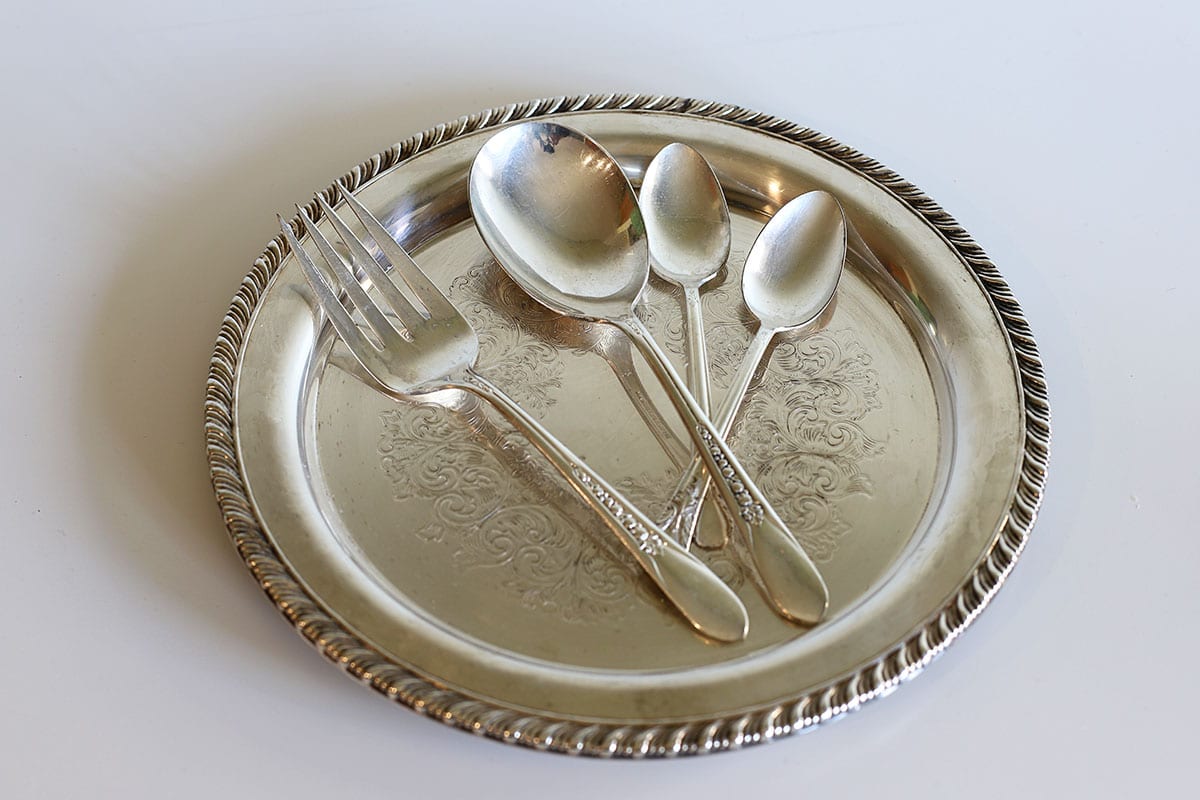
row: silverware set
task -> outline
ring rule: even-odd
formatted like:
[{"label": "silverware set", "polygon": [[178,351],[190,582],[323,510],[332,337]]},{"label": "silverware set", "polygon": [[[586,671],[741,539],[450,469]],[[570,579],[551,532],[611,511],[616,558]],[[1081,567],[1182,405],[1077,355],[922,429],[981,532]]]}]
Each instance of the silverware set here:
[{"label": "silverware set", "polygon": [[[770,606],[782,617],[805,626],[819,623],[828,605],[828,588],[814,564],[724,440],[776,333],[810,324],[833,302],[846,252],[846,224],[836,199],[824,192],[810,192],[785,205],[768,223],[749,252],[742,280],[743,297],[761,324],[724,401],[711,417],[699,288],[721,270],[729,253],[730,223],[724,194],[708,163],[694,149],[679,143],[664,148],[646,170],[640,201],[619,165],[598,143],[580,132],[552,122],[536,121],[505,127],[485,143],[470,170],[469,197],[476,228],[501,266],[532,298],[559,314],[608,325],[640,352],[682,420],[694,445],[693,463],[683,472],[665,521],[657,524],[558,440],[502,390],[474,370],[480,345],[470,324],[369,211],[339,183],[338,192],[386,262],[382,265],[322,196],[316,199],[342,245],[334,245],[302,208],[298,217],[317,255],[305,250],[291,226],[280,217],[281,228],[324,315],[366,372],[391,392],[413,397],[448,388],[470,392],[488,402],[525,435],[616,536],[670,602],[698,633],[716,642],[739,642],[748,634],[749,618],[740,598],[689,550],[696,536],[705,546],[720,546],[726,536],[722,525],[697,528],[708,487],[715,486],[730,530],[746,548]],[[652,270],[683,290],[687,329],[687,382],[682,379],[634,311]]]}]

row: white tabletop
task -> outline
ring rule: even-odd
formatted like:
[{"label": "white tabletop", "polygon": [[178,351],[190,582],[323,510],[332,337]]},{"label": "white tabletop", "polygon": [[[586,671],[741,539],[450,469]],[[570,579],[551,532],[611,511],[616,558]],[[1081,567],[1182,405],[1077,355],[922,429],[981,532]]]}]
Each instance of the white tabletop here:
[{"label": "white tabletop", "polygon": [[[1196,219],[1200,18],[1192,3],[760,3],[512,3],[336,4],[303,0],[194,4],[120,0],[8,11],[1,35],[4,282],[2,477],[0,797],[405,796],[717,797],[772,788],[796,796],[1178,796],[1190,782],[1197,690],[1198,430]],[[939,662],[893,695],[814,733],[731,754],[644,764],[563,758],[472,737],[385,701],[340,674],[278,616],[234,553],[211,493],[201,431],[204,383],[217,326],[249,263],[278,229],[274,217],[371,153],[430,125],[499,104],[543,96],[608,90],[657,92],[734,102],[807,124],[872,155],[931,194],[977,238],[1005,275],[1029,317],[1045,360],[1055,421],[1047,499],[1025,555],[992,605]]]}]

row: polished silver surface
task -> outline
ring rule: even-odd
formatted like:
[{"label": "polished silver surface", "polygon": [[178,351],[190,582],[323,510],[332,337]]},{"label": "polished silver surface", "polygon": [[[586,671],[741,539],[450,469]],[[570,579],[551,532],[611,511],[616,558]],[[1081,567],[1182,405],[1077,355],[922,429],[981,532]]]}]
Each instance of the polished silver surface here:
[{"label": "polished silver surface", "polygon": [[[322,197],[316,197],[322,212],[348,250],[349,266],[303,209],[298,209],[300,219],[333,278],[333,285],[298,241],[291,227],[280,218],[281,229],[324,313],[355,359],[384,388],[413,399],[449,388],[468,391],[488,402],[513,423],[603,520],[659,588],[699,633],[718,641],[739,641],[747,635],[748,619],[742,602],[711,570],[668,537],[618,491],[569,450],[500,389],[473,369],[480,350],[474,329],[379,222],[340,183],[336,186],[344,202],[351,208],[382,255],[393,275],[399,276],[412,294],[410,299]],[[374,300],[350,268],[360,271],[379,294]],[[362,330],[353,315],[357,309],[370,332]],[[347,295],[348,307],[338,300],[343,291]]]},{"label": "polished silver surface", "polygon": [[[723,435],[727,435],[775,335],[781,331],[798,329],[816,322],[833,300],[842,275],[846,252],[846,224],[842,210],[835,197],[824,191],[812,191],[792,200],[773,215],[756,239],[746,259],[741,282],[743,299],[749,311],[759,320],[758,328],[713,421]],[[719,535],[709,539],[697,538],[702,505],[710,483],[703,479],[698,458],[682,479],[671,503],[676,537],[688,548],[695,539],[702,547],[724,546],[723,529],[711,526],[703,530],[714,531]]]},{"label": "polished silver surface", "polygon": [[650,269],[645,230],[635,192],[616,161],[595,140],[573,128],[553,122],[534,121],[508,127],[490,138],[473,161],[469,182],[470,208],[480,235],[510,277],[540,303],[567,317],[610,324],[631,338],[661,383],[697,448],[750,557],[768,599],[779,614],[801,624],[817,624],[828,608],[828,589],[815,565],[696,401],[634,309],[646,286]]},{"label": "polished silver surface", "polygon": [[[728,258],[731,244],[730,217],[723,191],[709,164],[699,152],[683,143],[674,142],[659,151],[646,169],[639,192],[639,200],[645,222],[653,274],[681,288],[685,313],[687,385],[701,410],[711,416],[707,350],[699,288],[717,276]],[[727,538],[727,520],[720,510],[701,515],[701,488],[696,486],[695,506],[678,506],[684,513],[677,512],[666,522],[674,524],[673,535],[689,548],[699,519],[705,522],[702,543],[710,547],[723,546]],[[687,473],[691,480],[700,481],[704,462],[697,457],[697,466]]]},{"label": "polished silver surface", "polygon": [[[562,752],[635,757],[712,752],[745,746],[816,726],[887,694],[928,665],[973,621],[1003,583],[1028,539],[1044,485],[1050,422],[1041,363],[1019,306],[984,253],[932,200],[878,163],[812,130],[741,108],[678,98],[591,94],[497,108],[428,130],[360,164],[342,178],[480,333],[478,369],[651,516],[662,510],[681,470],[660,448],[595,342],[626,339],[610,329],[557,316],[529,299],[496,265],[468,219],[467,174],[474,156],[499,125],[552,115],[598,139],[637,183],[654,154],[673,141],[686,142],[707,155],[728,198],[733,230],[728,272],[701,290],[714,396],[725,394],[759,323],[741,303],[739,281],[748,250],[769,217],[794,197],[819,188],[838,198],[849,221],[849,255],[836,298],[812,332],[780,332],[729,441],[820,567],[831,591],[828,618],[812,630],[786,623],[763,601],[737,547],[696,553],[738,593],[751,617],[749,636],[735,644],[710,644],[691,632],[595,514],[510,424],[472,396],[453,389],[403,404],[366,384],[332,330],[314,319],[311,292],[282,235],[268,245],[247,275],[220,328],[206,391],[206,437],[214,487],[236,548],[272,602],[330,661],[384,696],[440,721],[509,742]],[[638,312],[682,369],[684,334],[677,293],[652,277]],[[667,401],[636,356],[624,366],[643,374],[650,399],[667,409]]]},{"label": "polished silver surface", "polygon": [[682,289],[686,317],[687,345],[686,351],[687,385],[701,410],[710,414],[710,396],[707,368],[707,356],[699,291],[704,284],[716,277],[728,258],[731,242],[729,213],[722,189],[704,156],[686,144],[675,142],[660,150],[646,169],[639,194],[639,201],[645,224],[652,271],[658,276]]}]

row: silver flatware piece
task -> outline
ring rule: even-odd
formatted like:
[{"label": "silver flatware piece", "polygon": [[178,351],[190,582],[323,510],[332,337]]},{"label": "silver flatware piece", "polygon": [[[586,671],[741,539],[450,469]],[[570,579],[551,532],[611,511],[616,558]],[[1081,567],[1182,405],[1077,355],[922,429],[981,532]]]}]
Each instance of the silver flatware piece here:
[{"label": "silver flatware piece", "polygon": [[[349,266],[304,209],[299,209],[300,218],[333,280],[332,284],[301,244],[291,226],[279,218],[285,238],[298,259],[306,279],[334,329],[366,371],[389,390],[410,397],[450,388],[469,392],[490,403],[528,438],[587,504],[595,510],[668,599],[698,632],[719,642],[741,641],[748,632],[748,615],[738,596],[701,562],[663,532],[617,490],[569,450],[497,386],[474,370],[479,348],[478,337],[468,321],[426,276],[380,222],[339,183],[336,188],[404,285],[397,284],[320,194],[317,199],[322,211],[348,250]],[[376,301],[350,269],[361,270],[383,302]],[[357,324],[350,309],[356,309],[366,323],[366,331]],[[344,291],[350,306],[343,305],[338,294]]]},{"label": "silver flatware piece", "polygon": [[700,288],[718,274],[728,258],[731,240],[730,217],[724,194],[711,167],[700,153],[683,143],[672,143],[659,152],[646,169],[638,197],[645,225],[652,272],[664,280],[679,287],[683,291],[687,337],[686,341],[687,385],[701,410],[708,414],[710,409],[707,349],[700,300]]},{"label": "silver flatware piece", "polygon": [[[707,349],[700,295],[700,288],[719,274],[729,256],[731,240],[731,222],[724,193],[710,165],[701,153],[684,143],[674,142],[660,150],[645,169],[639,193],[639,202],[645,223],[652,273],[681,290],[684,302],[686,381],[700,409],[711,416]],[[705,541],[711,546],[719,546],[726,541],[726,520],[720,512],[702,517],[708,524]],[[678,514],[669,520],[671,535],[688,546],[679,525],[684,516]],[[689,520],[702,518],[698,511]]]},{"label": "silver flatware piece", "polygon": [[[713,421],[722,436],[727,436],[774,337],[780,332],[802,328],[817,319],[833,300],[843,272],[847,246],[847,225],[841,206],[833,196],[823,191],[811,191],[793,199],[772,216],[755,241],[747,257],[741,280],[743,300],[760,323]],[[670,503],[674,512],[677,536],[687,548],[702,531],[722,532],[720,528],[706,528],[698,524],[710,481],[704,479],[701,460],[697,458],[681,479]],[[722,545],[722,540],[697,541],[708,548]]]},{"label": "silver flatware piece", "polygon": [[743,538],[772,606],[782,617],[808,625],[820,621],[828,605],[828,590],[818,570],[709,420],[633,309],[646,285],[650,268],[645,226],[634,191],[618,163],[599,144],[581,132],[553,122],[536,121],[512,125],[491,137],[476,156],[469,176],[469,199],[475,223],[485,243],[511,278],[540,303],[566,316],[611,324],[628,336],[642,353],[683,420]]}]

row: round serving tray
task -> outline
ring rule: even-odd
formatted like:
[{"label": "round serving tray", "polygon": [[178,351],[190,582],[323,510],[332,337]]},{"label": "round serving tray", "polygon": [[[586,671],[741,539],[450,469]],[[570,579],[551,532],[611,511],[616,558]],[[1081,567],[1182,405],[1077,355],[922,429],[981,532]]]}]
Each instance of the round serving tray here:
[{"label": "round serving tray", "polygon": [[[494,263],[470,221],[465,180],[474,155],[497,126],[552,115],[594,137],[618,159],[636,185],[653,154],[672,141],[685,141],[709,158],[728,197],[735,229],[729,267],[703,294],[715,405],[754,331],[739,291],[740,269],[750,245],[770,214],[793,196],[819,187],[838,196],[855,231],[836,305],[817,328],[781,336],[736,425],[731,441],[767,495],[816,560],[832,591],[828,617],[809,630],[771,614],[737,546],[698,553],[740,594],[751,616],[750,636],[736,645],[710,643],[691,632],[599,523],[523,439],[490,410],[453,391],[413,401],[386,395],[366,379],[317,313],[299,268],[279,238],[269,244],[243,283],[220,329],[208,384],[205,431],[214,486],[235,546],[274,604],[327,657],[383,695],[450,724],[511,742],[590,755],[672,755],[729,749],[809,728],[890,691],[939,655],[989,601],[1021,553],[1041,499],[1049,438],[1049,412],[1038,351],[1017,303],[978,245],[927,197],[878,163],[804,127],[735,107],[679,98],[595,94],[501,107],[429,130],[369,159],[342,177],[471,321],[482,340],[479,368],[646,510],[659,511],[679,474],[681,428],[646,413],[646,405],[670,408],[643,365],[608,329],[555,316],[525,296]],[[662,344],[681,359],[681,298],[654,281],[639,311]]]}]

